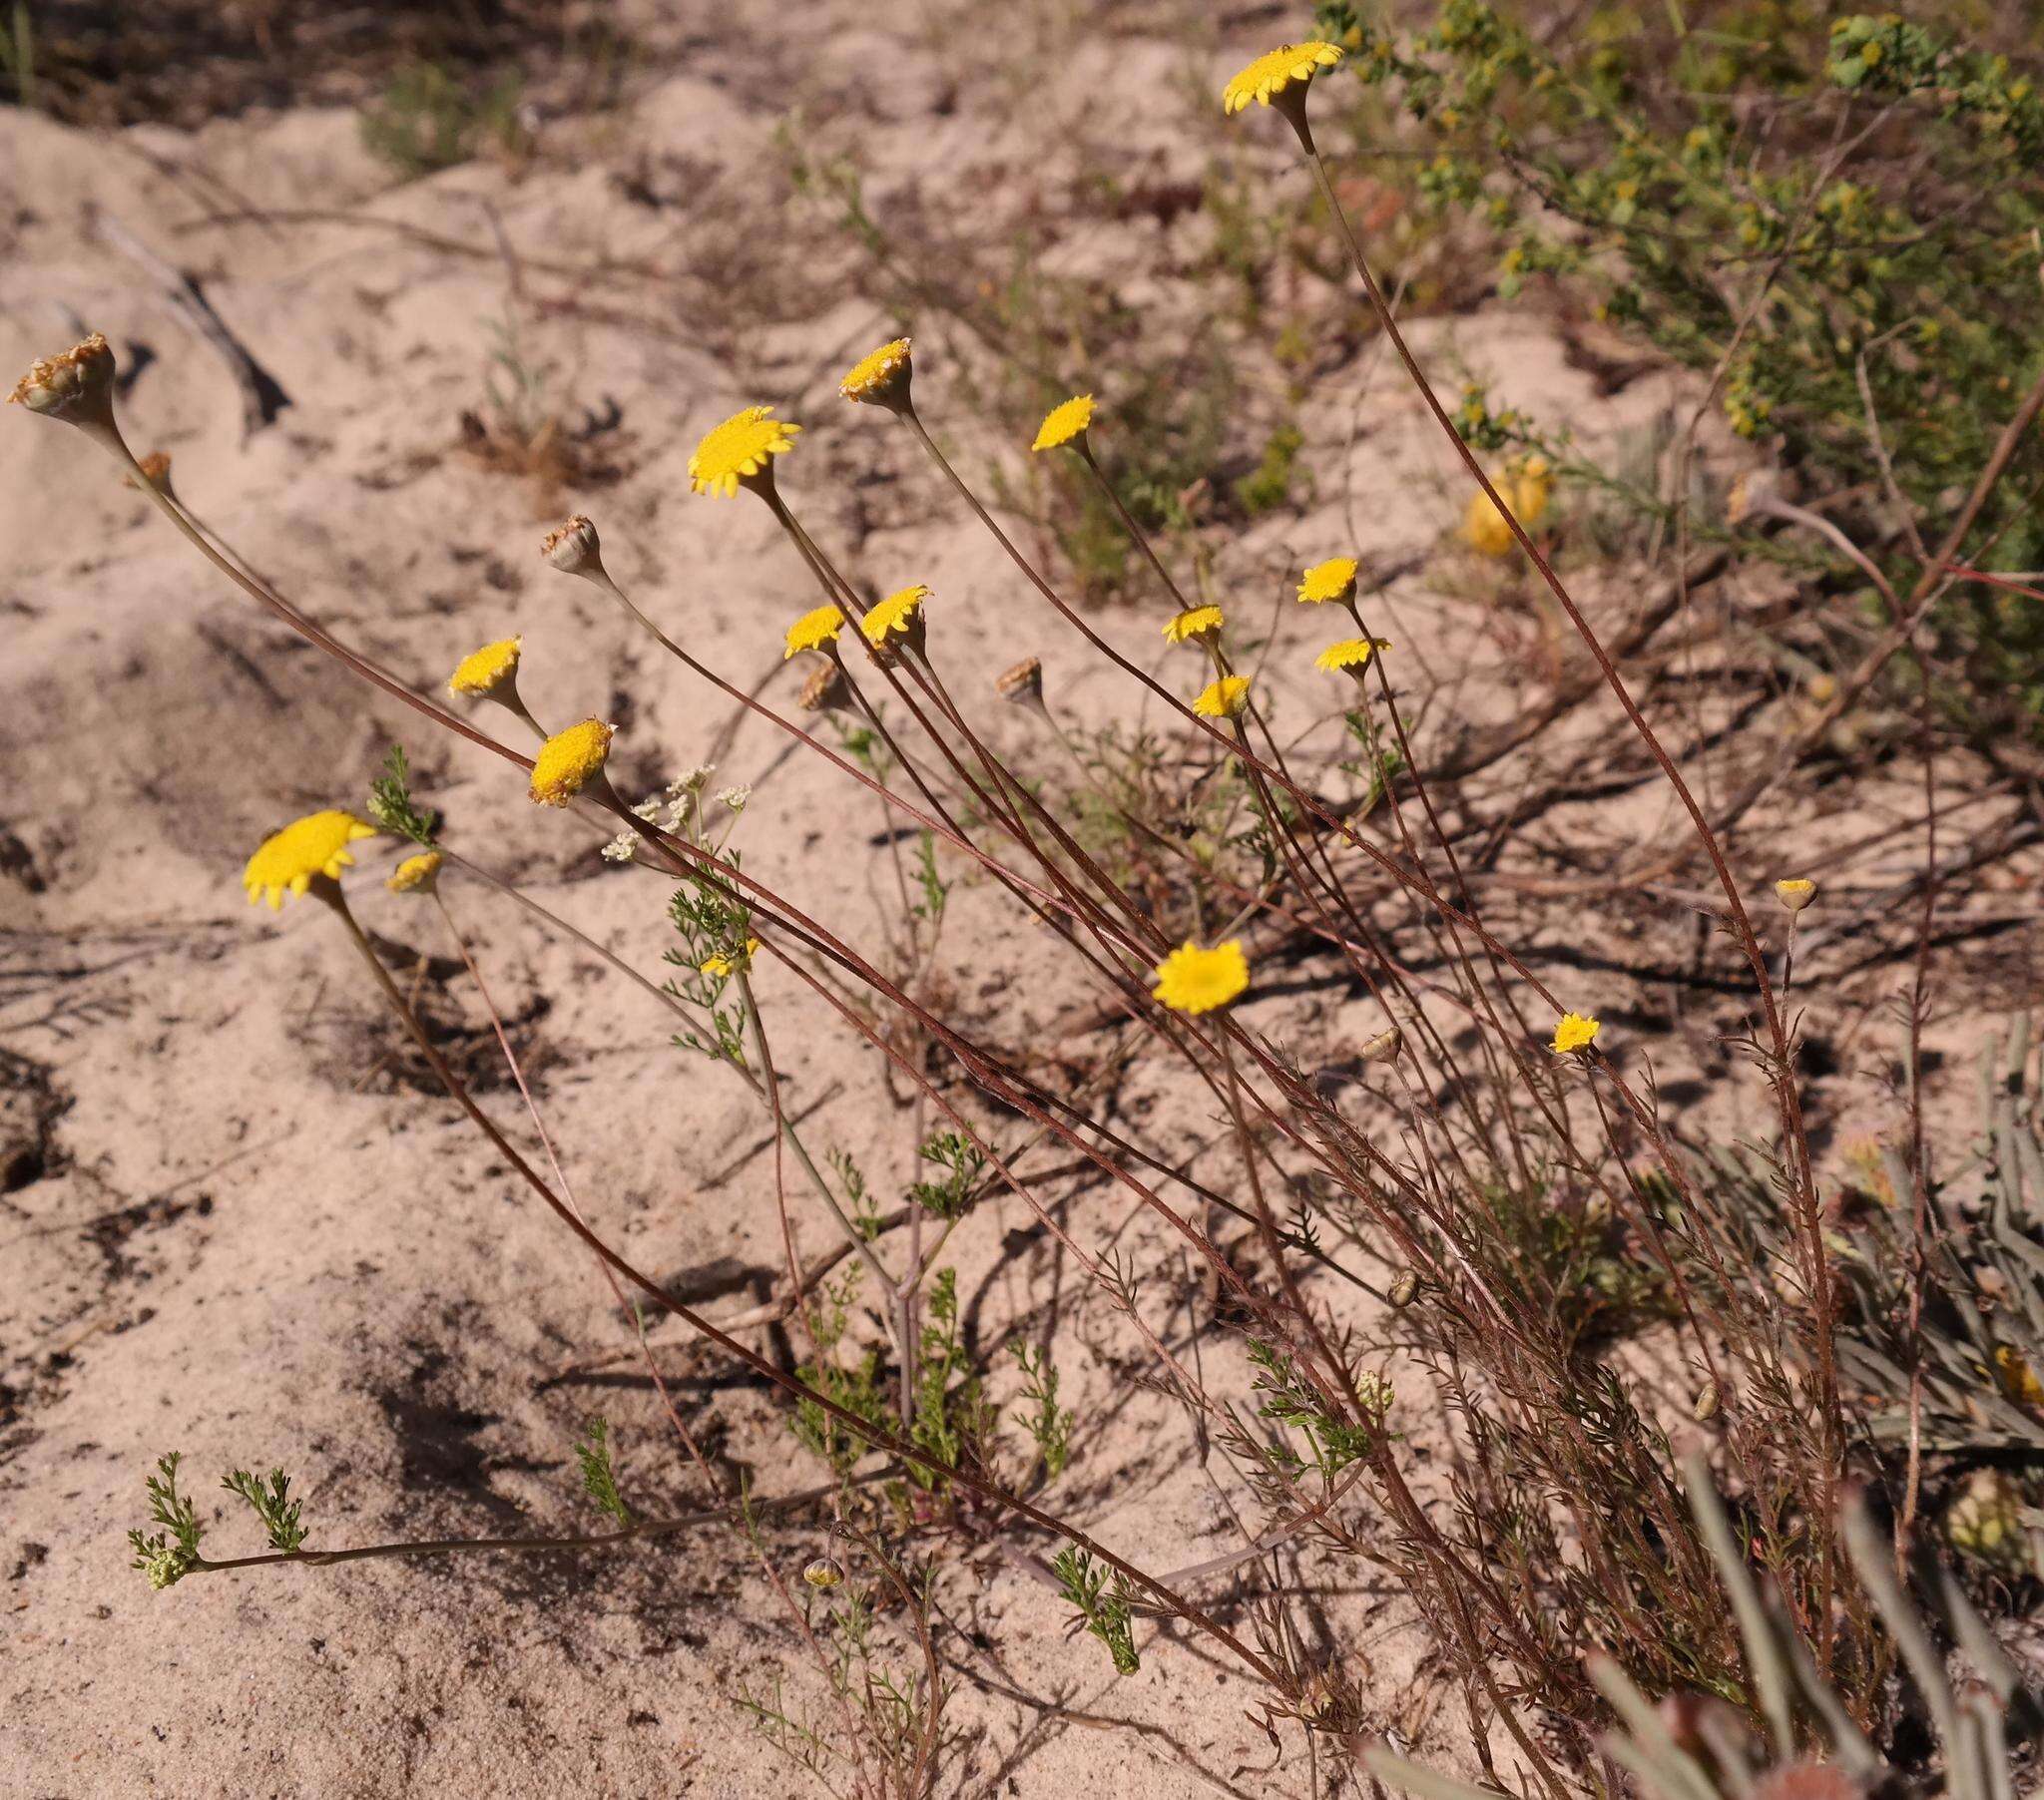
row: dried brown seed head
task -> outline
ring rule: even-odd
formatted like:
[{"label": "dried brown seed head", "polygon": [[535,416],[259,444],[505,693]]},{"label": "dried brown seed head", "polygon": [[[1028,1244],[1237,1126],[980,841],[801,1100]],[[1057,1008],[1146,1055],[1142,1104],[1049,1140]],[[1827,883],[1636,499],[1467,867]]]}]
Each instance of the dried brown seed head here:
[{"label": "dried brown seed head", "polygon": [[603,572],[599,535],[592,521],[586,516],[577,515],[549,533],[541,544],[541,557],[560,572],[594,578]]},{"label": "dried brown seed head", "polygon": [[1042,664],[1039,658],[1029,657],[1014,665],[996,676],[994,683],[997,694],[1011,703],[1026,704],[1041,704],[1043,691]]},{"label": "dried brown seed head", "polygon": [[55,358],[38,359],[12,390],[10,401],[41,415],[74,424],[112,427],[116,359],[104,336],[96,332]]}]

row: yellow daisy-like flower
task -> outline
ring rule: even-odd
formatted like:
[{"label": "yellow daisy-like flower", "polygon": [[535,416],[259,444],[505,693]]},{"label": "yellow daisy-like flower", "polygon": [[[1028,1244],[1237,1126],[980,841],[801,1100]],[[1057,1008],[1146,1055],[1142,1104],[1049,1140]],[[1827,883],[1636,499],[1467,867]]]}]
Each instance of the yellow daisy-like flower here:
[{"label": "yellow daisy-like flower", "polygon": [[1251,682],[1248,676],[1228,675],[1211,682],[1193,702],[1193,711],[1199,715],[1213,718],[1236,717],[1247,705]]},{"label": "yellow daisy-like flower", "polygon": [[1169,955],[1155,970],[1156,982],[1152,996],[1169,1008],[1190,1014],[1202,1014],[1230,1004],[1248,988],[1250,977],[1249,966],[1240,939],[1231,939],[1209,950],[1190,940]]},{"label": "yellow daisy-like flower", "polygon": [[1598,1020],[1569,1011],[1559,1020],[1550,1049],[1556,1054],[1568,1054],[1587,1049],[1595,1040],[1601,1028]]},{"label": "yellow daisy-like flower", "polygon": [[1812,903],[1816,896],[1816,884],[1805,877],[1776,881],[1775,890],[1782,905],[1792,913],[1799,913]]},{"label": "yellow daisy-like flower", "polygon": [[931,593],[925,586],[915,585],[896,592],[869,609],[860,621],[862,634],[875,649],[884,648],[890,635],[913,641],[921,627],[920,609]]},{"label": "yellow daisy-like flower", "polygon": [[263,897],[273,911],[280,908],[285,894],[303,895],[315,878],[337,879],[342,869],[355,861],[345,846],[358,839],[377,835],[376,828],[345,810],[327,809],[297,819],[263,841],[246,865],[243,879],[251,904]]},{"label": "yellow daisy-like flower", "polygon": [[804,614],[788,628],[785,637],[784,661],[803,651],[821,651],[836,640],[845,622],[841,609],[834,604],[828,604]]},{"label": "yellow daisy-like flower", "polygon": [[2001,1386],[2010,1399],[2027,1406],[2044,1408],[2044,1385],[2021,1352],[2008,1345],[1997,1345],[1992,1354]]},{"label": "yellow daisy-like flower", "polygon": [[1367,666],[1373,654],[1392,648],[1389,641],[1379,639],[1351,638],[1332,645],[1315,658],[1315,669],[1329,673],[1354,672],[1358,674]]},{"label": "yellow daisy-like flower", "polygon": [[564,808],[605,765],[615,727],[592,716],[548,737],[538,753],[532,773],[529,792],[535,802]]},{"label": "yellow daisy-like flower", "polygon": [[1181,611],[1163,627],[1163,636],[1174,645],[1201,641],[1220,632],[1225,624],[1221,607],[1206,605]]},{"label": "yellow daisy-like flower", "polygon": [[479,697],[488,695],[516,675],[522,652],[522,637],[515,637],[489,644],[465,657],[457,666],[448,682],[449,691],[455,694]]},{"label": "yellow daisy-like flower", "polygon": [[401,862],[386,880],[386,887],[393,892],[430,891],[443,861],[441,853],[436,850],[426,850],[407,858]]},{"label": "yellow daisy-like flower", "polygon": [[885,405],[904,399],[912,371],[910,338],[904,336],[888,342],[861,359],[845,374],[840,383],[840,395],[849,400]]},{"label": "yellow daisy-like flower", "polygon": [[1306,604],[1342,603],[1352,598],[1359,566],[1355,559],[1338,557],[1324,561],[1304,570],[1297,592],[1298,602]]},{"label": "yellow daisy-like flower", "polygon": [[1223,94],[1224,112],[1231,115],[1245,110],[1253,103],[1269,106],[1273,97],[1292,83],[1307,83],[1321,67],[1332,67],[1342,60],[1342,51],[1333,45],[1315,40],[1298,44],[1281,46],[1256,59],[1227,83]]},{"label": "yellow daisy-like flower", "polygon": [[754,481],[769,469],[773,458],[791,449],[801,426],[772,418],[771,406],[751,406],[741,411],[706,433],[689,459],[688,470],[695,493],[724,497],[734,497],[743,483]]},{"label": "yellow daisy-like flower", "polygon": [[[1547,513],[1553,485],[1552,470],[1544,458],[1537,456],[1493,479],[1496,489],[1518,518],[1520,525],[1530,531]],[[1493,557],[1507,556],[1516,542],[1504,517],[1488,495],[1480,491],[1471,498],[1462,532],[1467,542],[1481,554]]]},{"label": "yellow daisy-like flower", "polygon": [[1076,396],[1061,403],[1048,414],[1040,427],[1032,446],[1034,453],[1064,445],[1082,436],[1089,428],[1095,413],[1094,397],[1089,394]]},{"label": "yellow daisy-like flower", "polygon": [[736,958],[725,953],[714,954],[699,965],[700,973],[709,976],[728,979],[740,968],[749,967],[761,946],[758,938],[749,936],[744,951]]}]

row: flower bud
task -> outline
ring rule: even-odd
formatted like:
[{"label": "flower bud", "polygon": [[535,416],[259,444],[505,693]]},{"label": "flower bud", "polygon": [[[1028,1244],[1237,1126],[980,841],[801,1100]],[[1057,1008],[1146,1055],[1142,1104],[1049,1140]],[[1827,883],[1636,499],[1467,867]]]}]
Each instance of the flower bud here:
[{"label": "flower bud", "polygon": [[845,1571],[839,1563],[828,1557],[819,1557],[810,1561],[803,1569],[802,1577],[811,1588],[827,1591],[842,1583],[845,1577]]},{"label": "flower bud", "polygon": [[1779,880],[1774,886],[1780,903],[1792,914],[1797,914],[1812,904],[1818,894],[1814,881],[1802,878]]}]

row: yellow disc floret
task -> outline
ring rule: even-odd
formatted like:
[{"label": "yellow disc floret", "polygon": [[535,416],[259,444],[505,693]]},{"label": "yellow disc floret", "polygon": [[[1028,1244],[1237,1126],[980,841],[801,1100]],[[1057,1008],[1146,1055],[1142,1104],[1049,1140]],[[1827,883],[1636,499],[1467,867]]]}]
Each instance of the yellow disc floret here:
[{"label": "yellow disc floret", "polygon": [[1256,59],[1228,82],[1224,90],[1224,111],[1231,115],[1245,110],[1253,103],[1269,106],[1273,97],[1293,83],[1308,83],[1319,68],[1335,66],[1342,58],[1341,49],[1324,42],[1312,41],[1282,46]]},{"label": "yellow disc floret", "polygon": [[1332,558],[1304,570],[1297,592],[1298,602],[1307,604],[1342,603],[1350,599],[1354,591],[1358,567],[1356,560],[1351,558]]},{"label": "yellow disc floret", "polygon": [[273,911],[280,908],[285,894],[304,895],[314,878],[334,879],[355,860],[345,847],[351,842],[378,834],[374,826],[344,810],[327,809],[301,817],[264,840],[246,866],[243,880],[251,902],[265,898]]},{"label": "yellow disc floret", "polygon": [[452,674],[448,683],[449,692],[476,697],[488,695],[515,676],[521,657],[522,638],[515,637],[486,645],[463,659]]},{"label": "yellow disc floret", "polygon": [[1601,1028],[1599,1020],[1568,1011],[1559,1021],[1550,1048],[1555,1054],[1565,1055],[1588,1049],[1594,1042]]},{"label": "yellow disc floret", "polygon": [[1090,394],[1076,396],[1061,403],[1048,414],[1040,427],[1031,449],[1038,452],[1064,445],[1082,436],[1089,428],[1095,413],[1095,399]]},{"label": "yellow disc floret", "polygon": [[1359,675],[1376,652],[1390,650],[1388,641],[1353,637],[1330,646],[1315,658],[1315,668],[1328,673],[1352,672]]},{"label": "yellow disc floret", "polygon": [[870,644],[877,649],[884,648],[890,635],[913,641],[921,625],[920,613],[923,602],[931,595],[926,586],[916,585],[896,592],[869,609],[860,621],[862,633]]},{"label": "yellow disc floret", "polygon": [[784,661],[803,651],[821,651],[834,642],[843,628],[844,617],[839,607],[828,603],[801,616],[786,630]]},{"label": "yellow disc floret", "polygon": [[1230,1004],[1249,987],[1249,964],[1240,940],[1230,939],[1209,950],[1190,940],[1169,955],[1155,970],[1156,982],[1152,996],[1167,1007],[1190,1014],[1202,1014]]},{"label": "yellow disc floret", "polygon": [[886,343],[857,362],[841,379],[839,392],[845,399],[883,405],[899,397],[907,387],[911,371],[911,340],[904,336]]},{"label": "yellow disc floret", "polygon": [[426,850],[402,860],[386,880],[385,887],[394,892],[430,891],[444,859],[438,850]]},{"label": "yellow disc floret", "polygon": [[734,496],[742,483],[754,481],[767,471],[773,458],[791,449],[800,426],[772,418],[772,407],[752,405],[707,432],[688,461],[688,470],[695,493],[724,497]]},{"label": "yellow disc floret", "polygon": [[1222,609],[1214,604],[1186,609],[1173,617],[1163,629],[1163,635],[1172,644],[1200,642],[1221,632],[1225,623]]},{"label": "yellow disc floret", "polygon": [[548,737],[534,762],[529,795],[535,802],[558,807],[566,806],[605,765],[615,727],[592,716]]},{"label": "yellow disc floret", "polygon": [[1249,676],[1229,675],[1210,683],[1193,702],[1193,711],[1199,715],[1212,718],[1235,717],[1247,706],[1251,682]]}]

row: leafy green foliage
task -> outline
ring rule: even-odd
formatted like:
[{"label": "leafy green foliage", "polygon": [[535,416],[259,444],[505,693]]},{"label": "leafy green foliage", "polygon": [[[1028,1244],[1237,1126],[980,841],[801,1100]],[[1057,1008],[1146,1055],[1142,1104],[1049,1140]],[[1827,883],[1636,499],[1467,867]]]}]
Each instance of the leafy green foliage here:
[{"label": "leafy green foliage", "polygon": [[1392,1397],[1389,1385],[1373,1375],[1358,1375],[1354,1382],[1369,1414],[1369,1423],[1357,1425],[1335,1417],[1318,1391],[1299,1374],[1295,1362],[1285,1351],[1254,1338],[1249,1344],[1259,1417],[1302,1433],[1307,1447],[1303,1456],[1281,1445],[1274,1451],[1275,1458],[1294,1468],[1311,1466],[1327,1479],[1369,1453]]},{"label": "leafy green foliage", "polygon": [[1087,1631],[1108,1646],[1117,1674],[1128,1675],[1137,1672],[1141,1662],[1134,1642],[1131,1597],[1126,1577],[1116,1571],[1110,1583],[1107,1571],[1099,1567],[1089,1553],[1068,1545],[1057,1557],[1052,1566],[1066,1599],[1076,1608]]},{"label": "leafy green foliage", "polygon": [[633,1516],[619,1491],[613,1466],[607,1418],[594,1414],[587,1422],[584,1441],[575,1446],[585,1491],[593,1502],[622,1528],[630,1528]]},{"label": "leafy green foliage", "polygon": [[150,1536],[131,1529],[128,1540],[135,1554],[131,1566],[145,1573],[153,1589],[161,1590],[173,1585],[199,1562],[203,1533],[192,1502],[178,1492],[177,1473],[182,1455],[173,1451],[158,1458],[157,1473],[145,1480],[152,1522],[166,1529]]},{"label": "leafy green foliage", "polygon": [[969,1139],[955,1131],[940,1131],[927,1138],[918,1151],[922,1160],[941,1165],[946,1172],[941,1180],[915,1182],[909,1189],[909,1199],[939,1218],[950,1219],[961,1217],[988,1162],[983,1152]]},{"label": "leafy green foliage", "polygon": [[[920,1335],[918,1369],[909,1434],[912,1443],[951,1468],[985,1460],[984,1449],[996,1416],[984,1397],[960,1333],[955,1269],[938,1270],[931,1282],[926,1300],[927,1320]],[[906,1471],[910,1484],[936,1494],[947,1492],[948,1479],[911,1464]]]},{"label": "leafy green foliage", "polygon": [[410,785],[411,778],[407,755],[401,746],[393,744],[387,753],[382,772],[372,780],[368,804],[372,816],[389,832],[431,849],[437,843],[437,826],[435,816],[417,807],[413,800]]},{"label": "leafy green foliage", "polygon": [[223,1478],[222,1488],[241,1497],[256,1513],[262,1524],[271,1548],[287,1554],[297,1553],[308,1533],[301,1523],[301,1501],[288,1499],[288,1478],[281,1469],[272,1469],[265,1482],[245,1469],[232,1471]]},{"label": "leafy green foliage", "polygon": [[522,148],[526,137],[519,114],[523,83],[515,70],[505,70],[480,89],[465,84],[440,63],[416,62],[397,70],[378,102],[361,113],[360,130],[364,147],[407,181],[464,163],[487,147],[513,152]]},{"label": "leafy green foliage", "polygon": [[1015,1422],[1028,1434],[1043,1462],[1047,1477],[1054,1480],[1061,1475],[1069,1459],[1073,1412],[1058,1405],[1059,1377],[1047,1348],[1017,1341],[1010,1348],[1025,1377],[1023,1397],[1028,1404],[1014,1415]]}]

